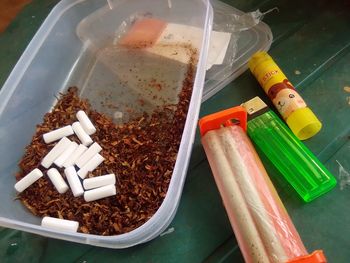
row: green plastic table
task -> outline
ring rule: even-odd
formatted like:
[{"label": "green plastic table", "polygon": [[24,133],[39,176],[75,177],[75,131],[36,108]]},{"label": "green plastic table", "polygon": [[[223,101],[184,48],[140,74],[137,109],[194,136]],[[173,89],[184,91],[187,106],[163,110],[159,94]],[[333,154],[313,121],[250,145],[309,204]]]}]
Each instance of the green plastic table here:
[{"label": "green plastic table", "polygon": [[[258,9],[265,11],[276,6],[280,11],[268,15],[263,19],[272,29],[274,39],[270,53],[313,110],[323,123],[323,129],[318,135],[305,142],[335,176],[339,176],[339,163],[350,172],[350,93],[343,88],[350,85],[350,2],[345,0],[339,1],[328,1],[248,0],[225,1],[243,11],[252,11]],[[47,238],[15,230],[0,228],[0,262],[169,262],[244,262],[225,212],[197,133],[187,177],[179,208],[175,218],[169,227],[173,228],[174,232],[159,237],[152,241],[129,249],[115,250],[95,247]],[[341,190],[339,185],[329,193],[308,204],[302,202],[297,195],[271,167],[266,167],[308,250],[323,249],[330,262],[350,262],[350,187]],[[4,83],[14,65],[45,18],[59,0],[33,0],[0,37],[0,87]],[[224,89],[202,104],[200,116],[240,104],[254,96],[259,95],[266,99],[261,89],[252,75],[247,71],[237,79],[228,85]]]}]

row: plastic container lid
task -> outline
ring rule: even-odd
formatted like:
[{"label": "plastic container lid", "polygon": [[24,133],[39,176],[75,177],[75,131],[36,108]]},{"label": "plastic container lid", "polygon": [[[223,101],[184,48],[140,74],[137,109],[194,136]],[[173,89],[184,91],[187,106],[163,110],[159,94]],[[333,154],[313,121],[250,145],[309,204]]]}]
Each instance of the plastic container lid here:
[{"label": "plastic container lid", "polygon": [[[202,102],[203,102],[215,94],[243,73],[248,67],[248,62],[251,56],[258,51],[268,51],[271,45],[273,38],[271,30],[268,25],[260,21],[260,23],[253,27],[238,33],[238,39],[232,37],[224,61],[229,61],[233,58],[233,63],[228,63],[214,66],[207,71],[205,85],[203,92]],[[214,17],[213,30],[220,31],[225,16],[229,17],[235,15],[240,16],[245,14],[245,13],[229,5],[217,0],[212,0],[211,3],[214,10]],[[236,41],[238,43],[232,43]]]}]

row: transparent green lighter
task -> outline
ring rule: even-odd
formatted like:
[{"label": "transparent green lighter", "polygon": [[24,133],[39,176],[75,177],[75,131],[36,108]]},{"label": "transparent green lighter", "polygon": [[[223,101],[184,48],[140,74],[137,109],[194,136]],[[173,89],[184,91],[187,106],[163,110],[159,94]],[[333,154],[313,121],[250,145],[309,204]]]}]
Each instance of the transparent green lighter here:
[{"label": "transparent green lighter", "polygon": [[309,202],[332,189],[336,184],[336,179],[324,166],[317,158],[292,132],[281,120],[258,96],[242,104],[248,113],[248,124],[247,131],[252,140],[257,147],[271,162],[292,186],[302,198],[305,202]]}]

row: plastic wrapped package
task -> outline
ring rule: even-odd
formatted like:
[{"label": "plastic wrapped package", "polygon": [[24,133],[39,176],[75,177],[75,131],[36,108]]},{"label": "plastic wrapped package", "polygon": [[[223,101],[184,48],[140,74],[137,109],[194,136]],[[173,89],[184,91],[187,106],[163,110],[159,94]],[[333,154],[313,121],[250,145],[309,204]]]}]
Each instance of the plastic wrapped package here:
[{"label": "plastic wrapped package", "polygon": [[245,132],[247,114],[241,106],[203,117],[199,122],[203,145],[219,191],[242,253],[246,262],[326,262],[323,252],[319,250],[309,255],[301,239],[279,197],[266,172],[253,146]]}]

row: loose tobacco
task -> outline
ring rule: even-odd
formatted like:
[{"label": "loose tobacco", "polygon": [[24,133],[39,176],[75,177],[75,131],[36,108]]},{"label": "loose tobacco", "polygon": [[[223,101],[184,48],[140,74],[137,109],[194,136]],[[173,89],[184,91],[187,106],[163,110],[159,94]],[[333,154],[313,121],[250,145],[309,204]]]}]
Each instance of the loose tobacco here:
[{"label": "loose tobacco", "polygon": [[[71,124],[76,120],[76,112],[83,109],[87,114],[98,130],[90,137],[103,148],[101,154],[105,160],[89,177],[112,173],[116,174],[117,180],[116,185],[117,195],[99,200],[86,203],[82,197],[74,198],[70,190],[64,194],[59,194],[45,175],[30,187],[19,195],[19,199],[33,214],[41,217],[48,216],[78,221],[80,225],[79,232],[103,235],[115,235],[128,232],[145,223],[159,208],[167,192],[175,163],[181,139],[193,86],[194,67],[190,66],[179,97],[179,103],[175,105],[165,105],[159,108],[149,115],[145,114],[140,117],[122,125],[115,125],[111,118],[92,109],[88,101],[78,97],[78,89],[74,87],[69,88],[67,92],[61,95],[53,110],[45,115],[43,123],[37,126],[36,132],[30,144],[26,147],[24,156],[19,164],[20,170],[16,175],[18,181],[34,168],[39,167],[46,174],[46,170],[40,165],[41,160],[49,151],[55,143],[47,144],[42,140],[42,134],[54,129]],[[75,135],[71,135],[70,139],[79,143]],[[59,169],[63,176],[63,170]]]}]

